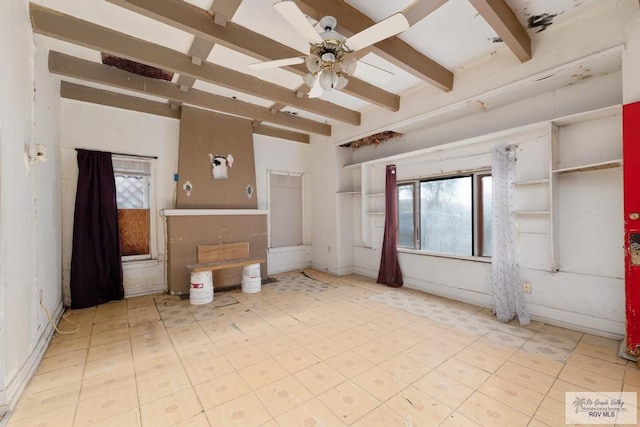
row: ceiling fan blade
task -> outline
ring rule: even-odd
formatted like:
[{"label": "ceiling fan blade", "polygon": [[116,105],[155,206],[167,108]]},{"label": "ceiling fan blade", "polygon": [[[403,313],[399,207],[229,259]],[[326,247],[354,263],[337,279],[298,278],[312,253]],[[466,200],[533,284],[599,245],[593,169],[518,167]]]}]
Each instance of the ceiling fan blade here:
[{"label": "ceiling fan blade", "polygon": [[394,76],[392,72],[387,71],[376,66],[366,63],[362,61],[357,61],[357,65],[355,71],[351,75],[355,77],[363,79],[375,84],[383,85],[391,81]]},{"label": "ceiling fan blade", "polygon": [[320,97],[323,93],[323,89],[320,85],[319,79],[319,75],[315,80],[314,83],[309,92],[308,95],[309,98],[316,98]]},{"label": "ceiling fan blade", "polygon": [[305,62],[305,57],[294,57],[288,58],[274,60],[255,63],[249,64],[249,68],[253,70],[260,70],[276,68],[285,66],[294,65],[300,64]]},{"label": "ceiling fan blade", "polygon": [[349,50],[354,51],[361,49],[374,44],[380,41],[398,34],[410,28],[410,24],[404,15],[399,12],[348,38],[345,42],[345,44]]},{"label": "ceiling fan blade", "polygon": [[275,9],[283,16],[306,41],[312,44],[319,44],[323,43],[323,40],[304,14],[292,0],[285,0],[274,3]]}]

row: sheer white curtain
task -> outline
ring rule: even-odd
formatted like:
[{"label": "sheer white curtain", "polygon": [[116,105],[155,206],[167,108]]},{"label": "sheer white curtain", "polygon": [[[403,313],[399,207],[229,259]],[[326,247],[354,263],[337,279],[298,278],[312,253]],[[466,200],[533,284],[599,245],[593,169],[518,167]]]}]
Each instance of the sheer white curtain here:
[{"label": "sheer white curtain", "polygon": [[525,325],[530,323],[529,315],[524,302],[524,296],[520,278],[517,252],[515,219],[513,214],[514,206],[514,197],[513,185],[515,178],[515,171],[516,159],[515,146],[500,145],[493,151],[492,166],[492,179],[493,191],[492,200],[493,247],[492,266],[494,301],[494,310],[499,321],[508,322],[517,316],[520,324]]}]

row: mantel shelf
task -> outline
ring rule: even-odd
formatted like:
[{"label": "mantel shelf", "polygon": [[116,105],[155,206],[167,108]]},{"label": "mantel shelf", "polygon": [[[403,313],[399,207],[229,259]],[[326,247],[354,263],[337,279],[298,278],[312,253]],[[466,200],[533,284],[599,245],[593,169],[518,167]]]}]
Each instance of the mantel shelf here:
[{"label": "mantel shelf", "polygon": [[622,166],[622,159],[617,159],[608,161],[582,165],[572,167],[557,169],[551,171],[556,174],[562,174],[582,172],[592,171],[606,169],[617,168]]}]

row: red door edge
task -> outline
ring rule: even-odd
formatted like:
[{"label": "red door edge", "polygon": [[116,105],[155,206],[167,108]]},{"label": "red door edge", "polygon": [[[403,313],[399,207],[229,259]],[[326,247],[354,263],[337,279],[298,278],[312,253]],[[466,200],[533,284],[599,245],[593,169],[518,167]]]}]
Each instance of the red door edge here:
[{"label": "red door edge", "polygon": [[623,160],[624,240],[626,327],[626,336],[625,349],[628,354],[635,356],[639,356],[640,338],[640,102],[623,105]]}]

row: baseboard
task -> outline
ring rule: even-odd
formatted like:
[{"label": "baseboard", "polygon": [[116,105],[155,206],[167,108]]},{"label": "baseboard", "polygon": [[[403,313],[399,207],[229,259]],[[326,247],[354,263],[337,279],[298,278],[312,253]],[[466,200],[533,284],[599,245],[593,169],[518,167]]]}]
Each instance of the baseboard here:
[{"label": "baseboard", "polygon": [[322,272],[328,273],[333,275],[338,276],[336,269],[334,267],[330,267],[326,265],[317,263],[316,262],[312,262],[311,264],[311,268]]},{"label": "baseboard", "polygon": [[303,270],[307,268],[311,267],[311,263],[308,261],[303,262],[294,263],[283,266],[279,266],[278,268],[274,269],[269,268],[268,274],[270,275],[274,274],[287,273],[287,272]]},{"label": "baseboard", "polygon": [[143,287],[138,287],[129,290],[125,289],[125,298],[129,298],[147,295],[158,293],[167,293],[167,286],[164,284],[153,284],[155,285],[150,285]]},{"label": "baseboard", "polygon": [[[55,331],[54,327],[51,323],[47,323],[33,350],[18,372],[7,385],[5,390],[0,390],[0,395],[4,395],[6,404],[7,413],[4,418],[8,420],[11,408],[14,408],[19,398],[37,369],[50,342]],[[52,319],[55,324],[58,324],[64,311],[64,306],[61,300],[53,313]],[[0,406],[0,414],[5,407]],[[3,426],[2,422],[0,422],[0,426]]]},{"label": "baseboard", "polygon": [[342,276],[351,274],[355,273],[355,269],[354,266],[350,266],[348,267],[341,267],[336,270],[338,276]]},{"label": "baseboard", "polygon": [[[563,310],[540,306],[531,304],[527,304],[530,313],[531,319],[556,326],[599,336],[615,339],[624,339],[624,323],[618,322],[606,319],[595,318],[585,314],[570,312]],[[559,314],[568,319],[569,320],[559,320]]]}]

